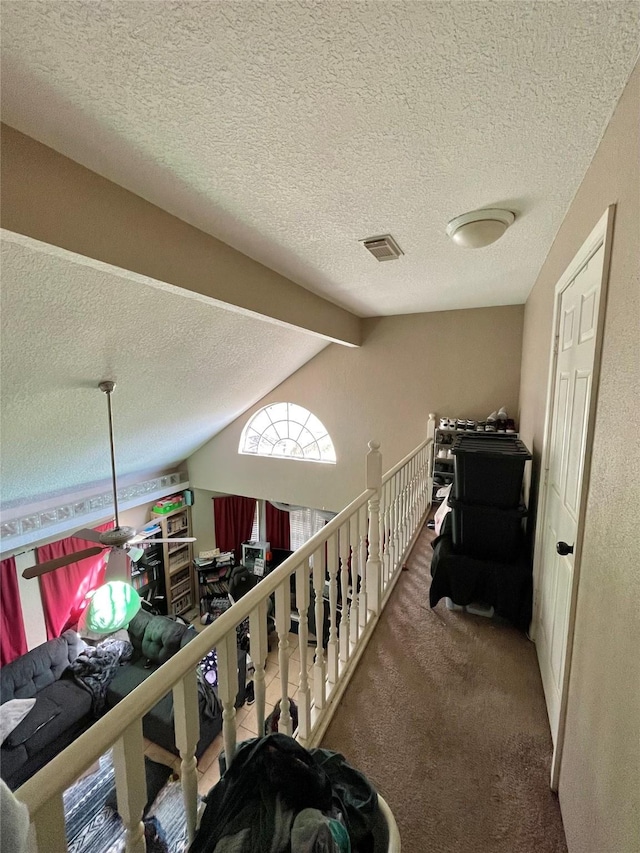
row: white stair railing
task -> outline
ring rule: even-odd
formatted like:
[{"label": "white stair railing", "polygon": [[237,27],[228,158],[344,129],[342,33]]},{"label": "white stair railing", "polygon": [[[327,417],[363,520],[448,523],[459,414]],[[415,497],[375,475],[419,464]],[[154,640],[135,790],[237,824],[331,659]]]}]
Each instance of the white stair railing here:
[{"label": "white stair railing", "polygon": [[[195,670],[201,659],[215,647],[218,661],[218,695],[224,712],[222,733],[227,766],[232,762],[236,746],[236,695],[238,686],[236,628],[248,616],[250,629],[250,654],[254,664],[255,710],[257,731],[263,731],[266,713],[265,669],[267,658],[267,609],[270,596],[274,596],[281,690],[280,729],[295,736],[306,748],[319,744],[401,570],[403,562],[421,528],[430,503],[431,464],[435,419],[430,415],[426,440],[382,477],[382,462],[378,444],[370,441],[366,469],[366,490],[305,544],[142,683],[109,712],[17,790],[16,796],[27,805],[32,825],[31,844],[34,853],[67,852],[62,793],[108,750],[112,749],[118,808],[126,829],[126,853],[145,853],[142,817],[146,800],[142,717],[169,692],[173,690],[176,743],[181,756],[181,778],[189,840],[196,834],[198,809],[196,747],[199,738],[198,691]],[[312,604],[315,617],[315,655],[312,670],[307,669],[309,633],[308,612]],[[288,693],[290,680],[298,684],[298,728],[293,732]],[[298,615],[298,658],[289,655],[289,633],[292,609]],[[327,596],[329,603],[329,635],[325,650],[323,639]],[[299,671],[288,671],[297,664]]]}]

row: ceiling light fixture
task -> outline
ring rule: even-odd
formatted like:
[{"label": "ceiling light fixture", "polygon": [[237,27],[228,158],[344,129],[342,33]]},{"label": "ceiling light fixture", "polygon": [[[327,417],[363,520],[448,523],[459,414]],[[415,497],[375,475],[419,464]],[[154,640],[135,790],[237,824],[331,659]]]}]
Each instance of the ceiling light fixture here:
[{"label": "ceiling light fixture", "polygon": [[515,215],[510,211],[502,209],[482,209],[460,215],[449,222],[446,228],[446,233],[457,245],[467,248],[481,248],[489,245],[500,238],[515,219]]}]

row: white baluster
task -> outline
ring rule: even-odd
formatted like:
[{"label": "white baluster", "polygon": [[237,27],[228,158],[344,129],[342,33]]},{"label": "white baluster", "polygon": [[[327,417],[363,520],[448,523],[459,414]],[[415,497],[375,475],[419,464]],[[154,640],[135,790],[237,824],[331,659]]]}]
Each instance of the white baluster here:
[{"label": "white baluster", "polygon": [[264,734],[265,712],[265,670],[268,652],[268,635],[267,626],[268,600],[259,603],[250,614],[249,619],[250,643],[250,655],[255,668],[253,679],[257,729],[261,736]]},{"label": "white baluster", "polygon": [[410,479],[409,502],[409,515],[408,540],[410,540],[414,529],[415,511],[415,457],[410,462]]},{"label": "white baluster", "polygon": [[392,559],[391,563],[393,573],[396,570],[399,558],[398,553],[398,474],[393,474],[391,485],[391,539]]},{"label": "white baluster", "polygon": [[411,459],[407,466],[407,521],[405,533],[405,550],[407,546],[412,532],[413,510],[413,467]]},{"label": "white baluster", "polygon": [[330,628],[329,639],[327,649],[327,677],[330,684],[335,684],[338,679],[338,637],[337,622],[338,618],[337,609],[337,584],[338,562],[338,546],[337,535],[333,534],[327,542],[327,566],[329,577]]},{"label": "white baluster", "polygon": [[198,687],[196,671],[192,669],[173,687],[174,713],[176,745],[181,755],[181,782],[186,816],[189,841],[193,841],[196,832],[198,801],[197,787],[198,783],[197,764],[195,754],[200,732]]},{"label": "white baluster", "polygon": [[406,465],[402,470],[404,487],[403,488],[403,517],[402,540],[402,553],[404,558],[404,556],[407,544],[407,532],[409,524],[409,472]]},{"label": "white baluster", "polygon": [[406,537],[405,537],[407,518],[406,519],[407,507],[406,482],[406,470],[404,467],[399,473],[400,477],[401,489],[400,514],[400,554],[404,556],[404,553],[406,545]]},{"label": "white baluster", "polygon": [[359,602],[359,609],[360,627],[364,628],[368,621],[367,570],[367,557],[368,551],[366,539],[366,532],[368,524],[368,512],[367,507],[363,507],[358,513],[359,539],[359,560],[361,579]]},{"label": "white baluster", "polygon": [[118,812],[126,829],[126,853],[145,853],[144,825],[142,821],[143,810],[147,800],[144,754],[144,744],[142,732],[142,720],[138,719],[126,729],[113,747],[112,754],[116,787]]},{"label": "white baluster", "polygon": [[308,610],[310,602],[310,591],[309,587],[310,571],[309,561],[296,568],[296,604],[299,617],[298,634],[298,643],[300,663],[300,674],[298,696],[298,740],[304,745],[309,736],[311,721],[310,713],[311,705],[311,697],[307,665],[307,654],[309,633],[308,628]]},{"label": "white baluster", "polygon": [[236,632],[234,627],[217,645],[218,673],[218,695],[223,708],[223,739],[226,765],[227,769],[231,765],[235,753],[236,741],[236,712],[235,705],[238,689],[238,678]]},{"label": "white baluster", "polygon": [[292,735],[292,722],[290,714],[290,706],[288,694],[289,654],[289,636],[291,611],[290,604],[290,581],[288,576],[275,591],[276,607],[276,627],[279,639],[278,650],[279,669],[281,686],[281,697],[279,730],[288,735]]},{"label": "white baluster", "polygon": [[428,504],[428,498],[427,500],[428,490],[429,467],[428,460],[428,446],[422,450],[422,466],[421,470],[422,476],[421,487],[422,505],[421,507],[423,516],[426,511]]},{"label": "white baluster", "polygon": [[313,579],[315,610],[316,651],[314,665],[314,681],[313,685],[314,693],[314,705],[316,709],[324,708],[326,700],[326,664],[323,646],[324,620],[324,600],[323,596],[324,590],[326,565],[325,556],[325,550],[324,545],[314,553],[313,562]]},{"label": "white baluster", "polygon": [[356,646],[359,638],[360,624],[360,617],[359,613],[360,601],[360,593],[359,589],[360,581],[360,549],[359,526],[359,515],[358,512],[350,518],[349,527],[350,534],[349,541],[350,545],[351,561],[352,595],[350,611],[350,641],[353,646]]},{"label": "white baluster", "polygon": [[432,464],[430,450],[428,446],[425,450],[424,473],[424,511],[426,511],[431,502],[432,496],[432,483],[431,474]]},{"label": "white baluster", "polygon": [[388,580],[387,567],[385,551],[386,539],[384,531],[384,508],[385,486],[382,486],[380,490],[379,528],[380,557],[381,561],[381,589],[385,590]]},{"label": "white baluster", "polygon": [[408,519],[408,530],[407,539],[409,539],[413,530],[414,512],[415,509],[414,504],[414,459],[409,461],[408,468],[408,511],[407,515]]},{"label": "white baluster", "polygon": [[380,444],[375,441],[369,441],[369,451],[367,458],[367,472],[366,489],[376,489],[374,496],[369,499],[369,528],[368,532],[369,540],[369,556],[367,562],[367,585],[368,607],[375,615],[380,613],[380,594],[381,586],[380,571],[381,567],[379,545],[379,501],[382,475],[382,458],[379,450]]},{"label": "white baluster", "polygon": [[393,483],[390,479],[385,485],[384,510],[384,533],[385,551],[386,573],[387,578],[393,577],[394,571],[393,553],[392,540],[392,491]]},{"label": "white baluster", "polygon": [[[66,832],[62,791],[43,802],[42,806],[32,817],[32,826],[30,832],[30,838],[32,842],[30,850],[36,850],[40,853],[48,853],[54,851],[61,853],[68,850]],[[7,853],[11,852],[7,845]],[[5,846],[3,842],[3,851]]]},{"label": "white baluster", "polygon": [[[344,665],[348,660],[350,648],[349,644],[350,638],[350,604],[349,599],[350,543],[349,532],[350,522],[348,521],[340,527],[339,536],[341,566],[340,571],[342,609],[340,626],[339,627],[340,660]],[[352,581],[353,588],[353,565],[351,565]]]}]

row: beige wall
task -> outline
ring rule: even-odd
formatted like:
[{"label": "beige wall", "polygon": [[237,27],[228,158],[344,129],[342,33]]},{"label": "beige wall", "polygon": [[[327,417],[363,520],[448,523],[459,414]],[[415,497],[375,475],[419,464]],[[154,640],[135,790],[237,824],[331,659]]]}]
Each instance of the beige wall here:
[{"label": "beige wall", "polygon": [[[363,491],[365,456],[369,439],[381,441],[384,471],[388,469],[425,438],[428,413],[432,411],[445,416],[480,418],[502,405],[515,412],[518,400],[523,306],[500,307],[376,318],[363,321],[364,343],[358,350],[332,344],[195,453],[188,461],[190,482],[197,488],[217,490],[337,511]],[[319,417],[334,440],[338,462],[337,466],[237,455],[241,431],[250,414],[270,402],[289,401],[303,405]]]},{"label": "beige wall", "polygon": [[561,771],[559,794],[570,853],[637,853],[640,835],[640,549],[636,525],[640,506],[640,443],[637,437],[640,419],[640,229],[639,142],[640,68],[636,68],[552,247],[525,307],[521,388],[521,429],[524,441],[532,444],[539,458],[542,445],[554,285],[609,204],[616,203],[616,209],[599,394],[578,601],[574,651],[571,668],[566,741]]},{"label": "beige wall", "polygon": [[215,548],[216,544],[212,500],[218,493],[202,489],[194,489],[194,504],[192,508],[192,525],[193,535],[198,539],[194,547],[194,553]]}]

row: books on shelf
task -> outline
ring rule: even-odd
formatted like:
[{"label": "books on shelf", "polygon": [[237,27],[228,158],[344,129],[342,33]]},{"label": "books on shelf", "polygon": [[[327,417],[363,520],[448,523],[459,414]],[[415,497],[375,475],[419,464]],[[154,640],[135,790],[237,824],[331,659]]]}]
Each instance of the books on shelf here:
[{"label": "books on shelf", "polygon": [[217,548],[208,550],[200,551],[198,555],[198,559],[205,561],[209,561],[216,557],[220,555],[220,550],[221,549]]},{"label": "books on shelf", "polygon": [[136,574],[132,573],[131,580],[131,584],[135,590],[139,590],[155,580],[155,575],[152,569],[146,569],[148,570],[141,571]]}]

